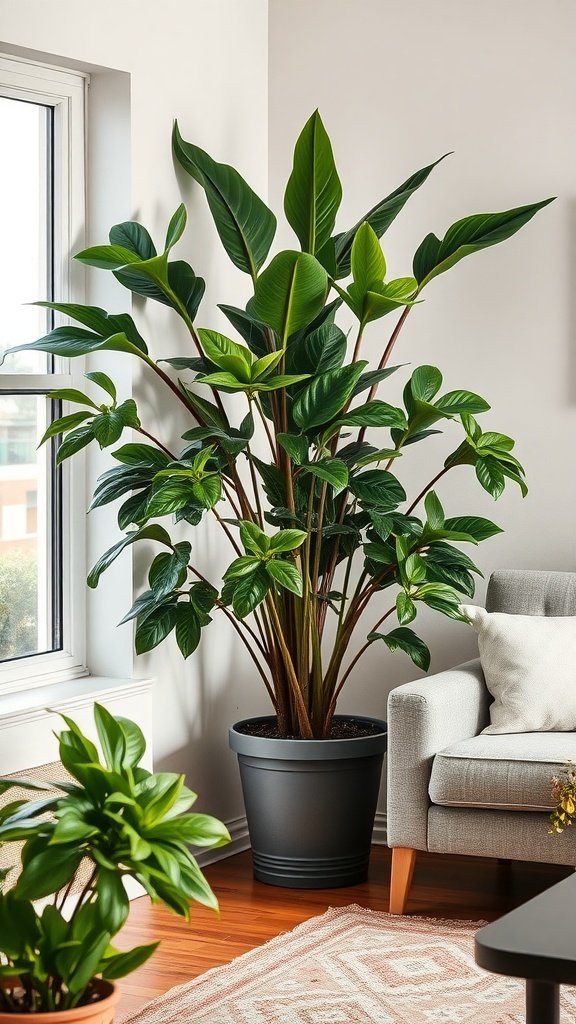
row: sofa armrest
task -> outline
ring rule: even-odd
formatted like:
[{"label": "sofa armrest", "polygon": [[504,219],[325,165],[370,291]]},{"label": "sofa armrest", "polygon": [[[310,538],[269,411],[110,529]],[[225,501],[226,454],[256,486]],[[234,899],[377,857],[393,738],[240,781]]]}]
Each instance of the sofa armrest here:
[{"label": "sofa armrest", "polygon": [[389,845],[427,850],[427,819],[430,802],[428,792],[430,774],[434,755],[450,744],[479,734],[489,721],[489,695],[478,658],[452,669],[398,687],[391,691],[388,701],[387,808],[387,833]]}]

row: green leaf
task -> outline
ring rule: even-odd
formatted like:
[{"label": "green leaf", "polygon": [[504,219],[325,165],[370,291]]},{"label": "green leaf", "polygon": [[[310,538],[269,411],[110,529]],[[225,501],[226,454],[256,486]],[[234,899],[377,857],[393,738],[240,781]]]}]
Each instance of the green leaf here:
[{"label": "green leaf", "polygon": [[201,628],[199,619],[196,610],[191,602],[181,601],[176,606],[176,616],[175,635],[178,646],[182,655],[186,659],[196,650],[200,642],[201,636]]},{"label": "green leaf", "polygon": [[347,464],[340,459],[334,458],[326,458],[314,463],[307,463],[302,466],[302,473],[308,473],[320,479],[329,483],[334,489],[334,493],[337,494],[345,488],[348,482],[348,478],[349,474]]},{"label": "green leaf", "polygon": [[[131,316],[125,313],[121,314],[110,314],[100,307],[89,306],[72,303],[61,303],[41,301],[33,304],[46,308],[52,309],[79,322],[103,338],[108,338],[115,334],[123,332],[132,343],[143,352],[147,353],[147,346],[138,331]],[[91,375],[85,374],[89,379],[91,379]]]},{"label": "green leaf", "polygon": [[304,252],[317,255],[330,239],[342,195],[342,189],[335,165],[331,144],[317,109],[306,123],[296,143],[294,154],[293,168],[287,185],[284,200],[284,208],[288,222],[296,233]]},{"label": "green leaf", "polygon": [[269,577],[263,565],[259,565],[257,569],[242,578],[235,588],[232,598],[232,602],[234,613],[238,618],[243,619],[263,601],[269,589]]},{"label": "green leaf", "polygon": [[[39,443],[39,447],[43,445],[50,438],[66,432],[77,426],[93,415],[90,411],[85,412],[78,412],[70,414],[53,421],[48,427]],[[92,430],[90,425],[90,439],[92,439]]]},{"label": "green leaf", "polygon": [[191,504],[201,507],[199,502],[195,501],[192,489],[193,483],[190,477],[186,478],[175,476],[165,482],[155,486],[147,505],[146,514],[148,518],[155,518],[171,514]]},{"label": "green leaf", "polygon": [[134,401],[130,399],[119,406],[93,418],[91,425],[93,435],[98,442],[101,448],[107,447],[119,440],[125,427],[139,429],[140,423]]},{"label": "green leaf", "polygon": [[124,731],[116,720],[102,704],[94,703],[94,718],[100,742],[108,768],[119,773],[122,769],[126,753],[126,741]]},{"label": "green leaf", "polygon": [[376,399],[370,401],[359,407],[348,412],[338,421],[338,425],[342,425],[382,427],[387,426],[406,430],[407,424],[404,413],[401,409],[394,407],[383,401]]},{"label": "green leaf", "polygon": [[503,532],[501,528],[489,520],[481,517],[469,516],[461,516],[446,519],[445,524],[445,528],[452,531],[465,533],[473,537],[476,541],[481,541]]},{"label": "green leaf", "polygon": [[414,257],[413,269],[415,277],[421,289],[435,277],[449,269],[466,256],[482,249],[501,242],[511,237],[533,217],[538,211],[551,203],[553,197],[540,202],[494,214],[478,214],[461,219],[450,227],[441,241],[433,234],[429,234],[420,245]]},{"label": "green leaf", "polygon": [[200,328],[197,332],[205,354],[210,361],[223,369],[230,369],[226,362],[227,357],[236,357],[245,368],[249,371],[253,361],[252,355],[248,349],[216,331]]},{"label": "green leaf", "polygon": [[494,458],[489,457],[477,460],[476,467],[476,475],[483,488],[496,500],[500,497],[504,490],[505,484],[505,475],[501,466]]},{"label": "green leaf", "polygon": [[163,605],[152,610],[142,621],[138,620],[135,636],[135,648],[138,655],[148,652],[160,644],[170,633],[176,624],[177,616],[176,605]]},{"label": "green leaf", "polygon": [[115,333],[106,337],[75,327],[58,327],[47,335],[33,342],[15,346],[5,351],[0,361],[0,366],[7,355],[21,351],[41,351],[67,358],[71,358],[87,355],[94,351],[105,350],[124,352],[143,358],[147,351],[140,348],[129,340],[124,332]]},{"label": "green leaf", "polygon": [[411,629],[404,627],[399,627],[386,634],[375,632],[368,634],[368,640],[382,639],[391,651],[399,649],[407,653],[416,666],[425,671],[428,671],[430,664],[430,652],[427,646],[422,639],[415,634]]},{"label": "green leaf", "polygon": [[280,362],[285,354],[283,349],[269,354],[258,358],[251,368],[251,380],[256,381],[265,379]]},{"label": "green leaf", "polygon": [[251,351],[258,356],[265,355],[269,350],[270,346],[267,334],[269,330],[266,326],[246,311],[226,304],[219,304],[218,308],[222,311],[241,336],[246,342]]},{"label": "green leaf", "polygon": [[137,467],[145,467],[154,470],[164,469],[170,461],[169,457],[161,450],[151,445],[139,443],[129,443],[115,450],[112,454],[116,460],[126,465]]},{"label": "green leaf", "polygon": [[424,501],[428,524],[434,530],[440,530],[444,528],[445,524],[445,517],[443,508],[439,499],[434,491],[430,491],[426,496]]},{"label": "green leaf", "polygon": [[353,391],[352,398],[379,383],[398,370],[401,366],[385,367],[384,369],[369,371],[361,375]]},{"label": "green leaf", "polygon": [[57,892],[67,885],[76,871],[82,858],[82,851],[75,846],[70,849],[59,847],[53,848],[47,846],[30,859],[24,866],[13,891],[20,898],[37,900]]},{"label": "green leaf", "polygon": [[138,765],[146,750],[146,741],[142,731],[137,724],[132,721],[121,716],[115,716],[116,721],[124,733],[125,743],[125,753],[123,761],[123,767],[133,769]]},{"label": "green leaf", "polygon": [[346,404],[350,398],[353,389],[367,363],[363,360],[358,362],[329,371],[316,378],[303,388],[294,403],[292,411],[294,420],[299,427],[306,431],[330,421]]},{"label": "green leaf", "polygon": [[90,406],[94,410],[99,411],[99,406],[95,403],[88,396],[76,389],[68,388],[63,389],[59,389],[49,392],[47,397],[57,400]]},{"label": "green leaf", "polygon": [[406,494],[401,484],[392,474],[384,470],[369,470],[351,477],[349,483],[349,489],[361,502],[373,506],[381,511],[394,508],[406,499]]},{"label": "green leaf", "polygon": [[249,521],[244,520],[240,522],[240,538],[246,550],[251,551],[257,554],[266,554],[270,548],[270,540],[265,533],[258,525]]},{"label": "green leaf", "polygon": [[411,599],[404,591],[400,591],[397,596],[396,601],[396,609],[398,619],[401,625],[405,625],[414,620],[417,612],[415,604]]},{"label": "green leaf", "polygon": [[301,596],[303,586],[302,577],[298,569],[290,562],[278,559],[271,559],[265,563],[267,572],[271,579],[281,587]]},{"label": "green leaf", "polygon": [[134,221],[128,221],[113,226],[109,233],[109,240],[112,245],[120,246],[130,251],[140,259],[145,260],[155,257],[157,253],[150,235],[145,227]]},{"label": "green leaf", "polygon": [[286,369],[316,375],[340,367],[345,360],[347,348],[347,338],[343,331],[336,325],[332,323],[324,323],[313,331],[305,334],[295,342],[290,341],[288,347]]},{"label": "green leaf", "polygon": [[159,940],[152,943],[135,947],[127,952],[115,954],[111,956],[106,956],[102,961],[102,968],[101,975],[105,980],[113,981],[123,977],[131,973],[144,964],[153,954],[159,945]]},{"label": "green leaf", "polygon": [[266,258],[275,233],[276,217],[252,190],[236,170],[230,166],[216,162],[204,151],[190,143],[183,141],[176,121],[173,133],[173,147],[175,156],[181,165],[204,189],[217,231],[232,262],[241,270],[255,278]]},{"label": "green leaf", "polygon": [[362,223],[367,222],[374,230],[378,238],[381,238],[411,196],[426,180],[433,169],[450,153],[445,155],[413,174],[390,194],[378,203],[348,231],[336,236],[335,241],[335,247],[337,266],[337,275],[339,279],[347,276],[350,272],[350,257],[351,249],[355,235]]},{"label": "green leaf", "polygon": [[280,433],[277,433],[276,439],[283,449],[287,452],[291,459],[296,465],[300,465],[308,459],[309,444],[308,440],[305,436]]},{"label": "green leaf", "polygon": [[190,556],[191,546],[189,542],[180,542],[173,553],[163,552],[155,557],[150,567],[148,578],[150,587],[159,598],[166,596],[174,590],[185,583],[188,573],[187,566]]},{"label": "green leaf", "polygon": [[419,554],[413,553],[408,556],[401,568],[403,574],[408,582],[413,585],[423,582],[426,577],[426,564]]},{"label": "green leaf", "polygon": [[287,388],[293,384],[298,383],[308,378],[309,374],[300,374],[296,375],[290,374],[280,374],[267,378],[265,382],[256,382],[251,385],[251,390],[256,391],[269,392],[283,388]]},{"label": "green leaf", "polygon": [[100,867],[95,884],[95,889],[98,899],[98,913],[104,929],[112,934],[116,934],[124,924],[128,916],[129,908],[129,900],[123,885],[120,875],[110,870]]},{"label": "green leaf", "polygon": [[445,393],[435,404],[436,408],[441,410],[446,414],[455,415],[465,413],[480,413],[490,409],[490,405],[481,397],[473,393],[462,390],[458,390]]},{"label": "green leaf", "polygon": [[424,365],[416,368],[413,372],[410,379],[410,389],[413,397],[419,401],[430,402],[441,388],[443,379],[440,370],[434,366]]},{"label": "green leaf", "polygon": [[171,218],[167,231],[165,245],[165,251],[169,251],[178,241],[181,237],[185,229],[187,220],[187,213],[184,204],[180,205]]},{"label": "green leaf", "polygon": [[92,588],[96,587],[102,574],[126,547],[138,540],[155,540],[168,546],[172,546],[168,533],[159,525],[152,524],[128,534],[104,553],[96,563],[90,572],[87,579],[88,586]]},{"label": "green leaf", "polygon": [[380,285],[384,280],[386,273],[386,263],[376,234],[368,223],[364,222],[358,229],[355,236],[351,252],[351,266],[354,283],[362,297],[376,285]]},{"label": "green leaf", "polygon": [[328,287],[327,273],[313,255],[286,250],[277,254],[259,277],[255,285],[254,308],[257,317],[277,332],[284,346],[288,337],[295,332],[311,323],[323,307]]},{"label": "green leaf", "polygon": [[209,475],[200,480],[196,481],[192,484],[192,491],[194,499],[202,506],[207,509],[211,509],[221,499],[221,481],[219,475]]},{"label": "green leaf", "polygon": [[86,378],[96,384],[108,393],[114,402],[116,401],[117,393],[116,387],[110,377],[106,374],[100,371],[93,371],[85,374]]},{"label": "green leaf", "polygon": [[121,246],[115,245],[100,245],[88,248],[74,255],[74,257],[78,262],[101,269],[115,270],[132,263],[136,263],[140,262],[139,258],[131,250]]},{"label": "green leaf", "polygon": [[295,529],[284,529],[279,531],[270,538],[269,551],[276,553],[283,553],[290,552],[300,547],[306,539],[307,535],[306,531]]}]

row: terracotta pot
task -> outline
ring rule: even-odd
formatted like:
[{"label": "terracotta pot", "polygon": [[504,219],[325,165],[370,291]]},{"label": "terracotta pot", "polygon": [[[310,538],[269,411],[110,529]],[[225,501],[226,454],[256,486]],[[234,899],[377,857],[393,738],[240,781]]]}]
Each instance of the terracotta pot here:
[{"label": "terracotta pot", "polygon": [[98,1001],[71,1009],[41,1013],[14,1013],[0,1012],[0,1024],[20,1024],[20,1022],[30,1022],[34,1024],[112,1024],[114,1017],[115,1008],[120,996],[120,990],[113,983],[100,979],[94,979],[93,986],[102,996]]}]

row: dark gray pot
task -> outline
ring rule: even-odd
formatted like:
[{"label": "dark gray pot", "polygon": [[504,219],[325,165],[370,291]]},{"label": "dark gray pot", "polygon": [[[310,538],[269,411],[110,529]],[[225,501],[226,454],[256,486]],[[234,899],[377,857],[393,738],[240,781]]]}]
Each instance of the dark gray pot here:
[{"label": "dark gray pot", "polygon": [[344,719],[377,725],[381,731],[371,736],[332,740],[272,739],[251,735],[243,730],[262,722],[274,722],[272,718],[247,719],[236,724],[229,731],[230,747],[237,752],[252,850],[254,878],[267,884],[296,888],[325,888],[349,886],[364,882],[367,876],[373,826],[379,790],[383,757],[387,744],[387,724],[378,720],[353,716],[339,716]]}]

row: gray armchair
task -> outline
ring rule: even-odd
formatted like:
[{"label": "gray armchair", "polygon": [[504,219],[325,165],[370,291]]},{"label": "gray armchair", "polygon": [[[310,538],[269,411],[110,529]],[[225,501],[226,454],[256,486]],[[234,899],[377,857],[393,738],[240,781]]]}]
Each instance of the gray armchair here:
[{"label": "gray armchair", "polygon": [[[388,844],[392,849],[390,913],[401,914],[405,911],[417,850],[576,865],[576,844],[570,830],[559,836],[548,835],[548,817],[551,809],[550,778],[565,761],[576,760],[576,733],[557,732],[498,735],[479,735],[489,721],[489,695],[478,658],[455,668],[398,687],[390,693],[388,703]],[[528,615],[576,615],[576,573],[508,570],[494,573],[489,581],[486,610]]]}]

